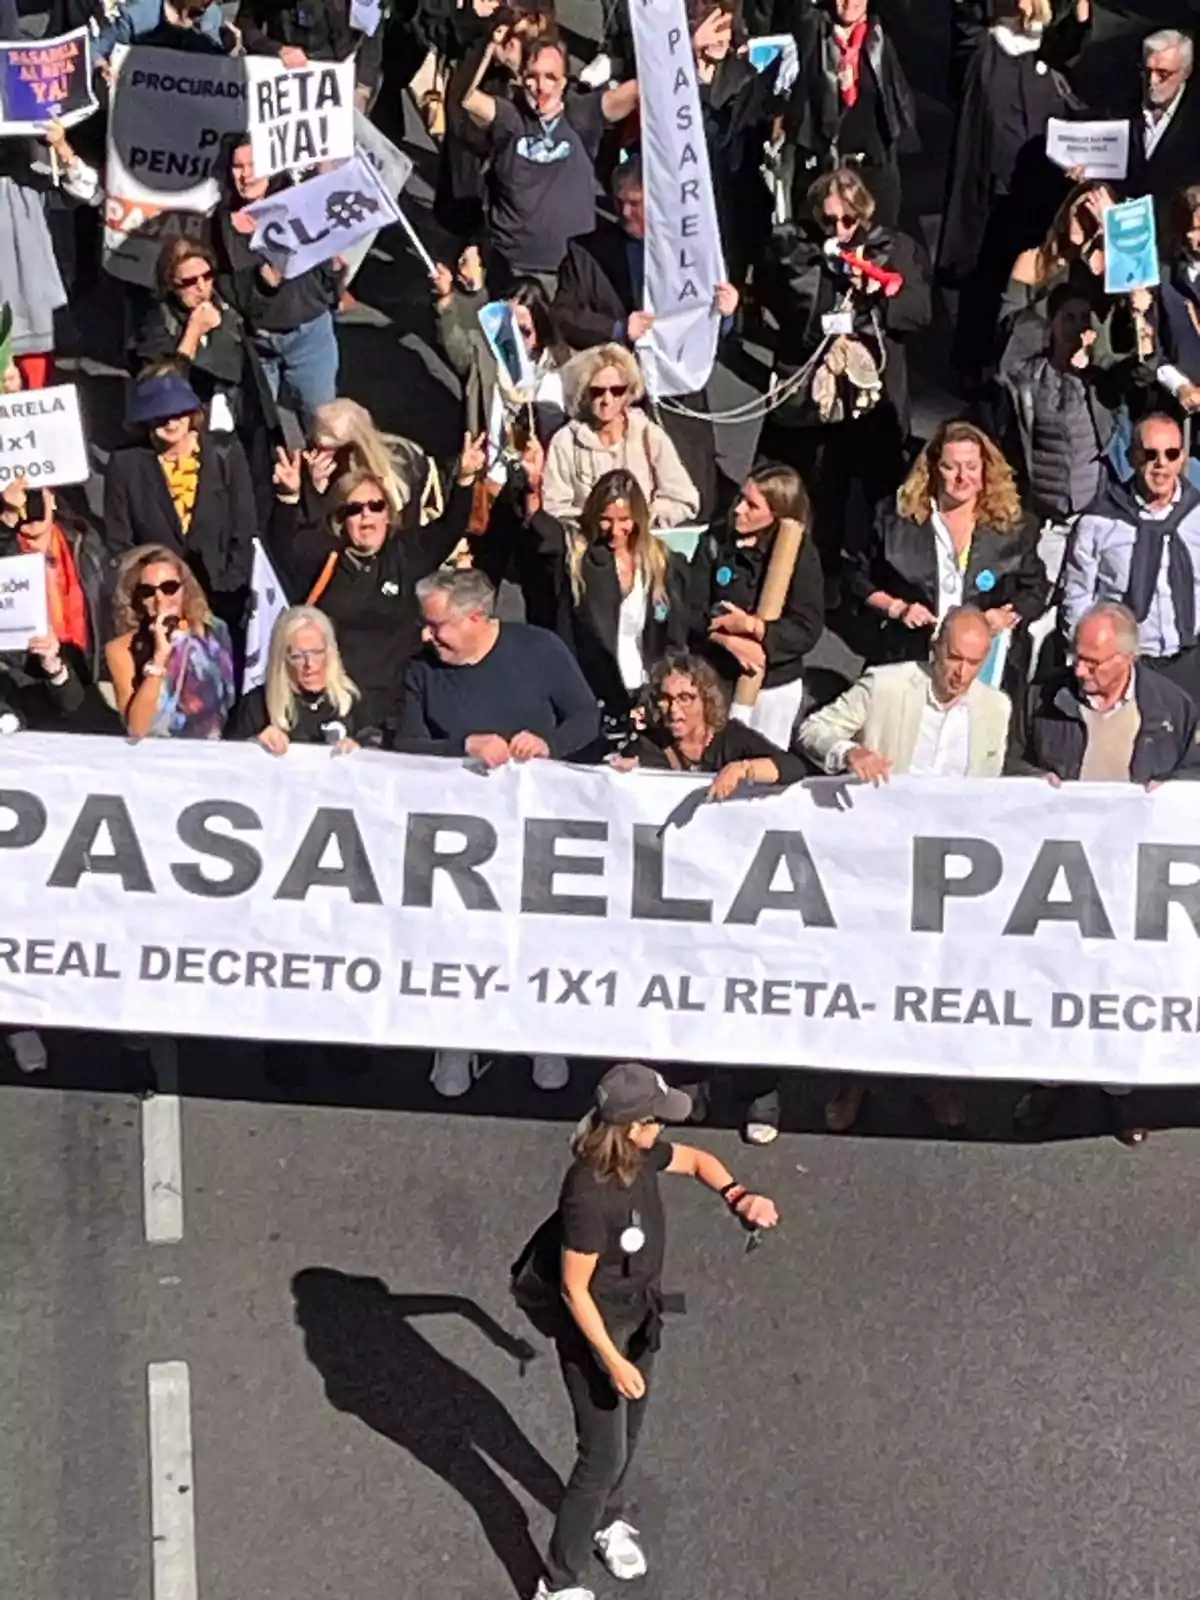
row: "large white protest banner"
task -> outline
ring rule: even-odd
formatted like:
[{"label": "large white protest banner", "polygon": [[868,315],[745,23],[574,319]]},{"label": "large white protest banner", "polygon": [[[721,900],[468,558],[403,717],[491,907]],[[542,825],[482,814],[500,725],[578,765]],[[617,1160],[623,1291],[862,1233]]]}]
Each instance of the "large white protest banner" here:
[{"label": "large white protest banner", "polygon": [[0,804],[0,1015],[6,1023],[386,1044],[973,1076],[1163,1084],[1200,1082],[1200,814],[1195,786],[1048,785],[1039,780],[898,780],[878,790],[830,780],[712,805],[702,779],[531,762],[482,775],[457,762],[298,747],[279,760],[257,746],[19,734],[5,741]]},{"label": "large white protest banner", "polygon": [[47,388],[0,395],[0,488],[23,477],[31,487],[49,487],[87,482],[90,472],[78,394],[74,384],[62,384]]},{"label": "large white protest banner", "polygon": [[250,246],[280,268],[285,279],[294,279],[400,218],[398,207],[383,185],[374,166],[365,156],[358,155],[336,168],[278,192],[244,208],[242,215],[255,224]]},{"label": "large white protest banner", "polygon": [[165,239],[181,233],[196,240],[206,237],[206,221],[220,199],[214,168],[224,136],[247,127],[246,60],[134,45],[117,49],[112,57],[116,73],[108,135],[108,160],[105,183],[105,268],[116,277],[146,285],[153,284],[155,262]]},{"label": "large white protest banner", "polygon": [[49,630],[45,556],[40,552],[0,558],[0,651],[25,650],[31,638],[47,635]]},{"label": "large white protest banner", "polygon": [[354,114],[355,58],[338,63],[311,62],[303,68],[287,69],[276,58],[251,55],[244,59],[249,88],[248,112],[255,172],[260,177],[310,167],[319,162],[348,159],[354,151]]},{"label": "large white protest banner", "polygon": [[641,136],[645,207],[645,309],[654,313],[656,321],[637,349],[650,395],[664,397],[696,392],[707,383],[716,355],[720,319],[713,310],[714,293],[725,272],[685,0],[632,0],[630,11],[640,87]]}]

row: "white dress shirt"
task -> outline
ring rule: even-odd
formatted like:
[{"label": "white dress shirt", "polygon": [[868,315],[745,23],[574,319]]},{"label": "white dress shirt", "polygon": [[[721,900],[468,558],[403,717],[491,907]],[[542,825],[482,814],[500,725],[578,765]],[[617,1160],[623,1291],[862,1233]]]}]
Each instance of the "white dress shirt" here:
[{"label": "white dress shirt", "polygon": [[1181,101],[1186,85],[1179,90],[1167,107],[1157,116],[1149,109],[1144,106],[1142,110],[1143,124],[1143,145],[1145,157],[1149,159],[1153,155]]},{"label": "white dress shirt", "polygon": [[640,689],[646,678],[641,645],[647,610],[647,589],[642,571],[638,566],[630,592],[622,598],[618,619],[617,642],[617,662],[624,687],[632,693]]},{"label": "white dress shirt", "polygon": [[908,774],[912,776],[935,777],[961,777],[967,775],[969,766],[970,712],[964,699],[945,707],[936,699],[931,684],[922,710],[918,734]]},{"label": "white dress shirt", "polygon": [[931,523],[935,540],[938,574],[937,617],[939,625],[950,610],[963,605],[965,570],[960,565],[952,534],[935,505],[931,512]]}]

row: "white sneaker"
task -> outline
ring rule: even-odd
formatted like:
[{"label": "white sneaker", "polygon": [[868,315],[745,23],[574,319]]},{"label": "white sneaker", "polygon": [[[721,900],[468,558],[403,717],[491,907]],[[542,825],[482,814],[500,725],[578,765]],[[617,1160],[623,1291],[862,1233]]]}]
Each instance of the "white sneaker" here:
[{"label": "white sneaker", "polygon": [[622,1580],[633,1580],[646,1574],[647,1561],[639,1542],[639,1531],[625,1521],[617,1520],[608,1527],[597,1532],[594,1537],[595,1547],[606,1568],[613,1577]]},{"label": "white sneaker", "polygon": [[535,1086],[544,1091],[551,1092],[560,1090],[566,1086],[569,1080],[570,1072],[568,1061],[564,1056],[558,1055],[539,1054],[532,1057],[532,1078]]},{"label": "white sneaker", "polygon": [[467,1093],[477,1072],[478,1060],[476,1052],[454,1049],[440,1049],[435,1051],[430,1081],[437,1092],[448,1098],[459,1097]]},{"label": "white sneaker", "polygon": [[40,1034],[33,1030],[24,1029],[11,1032],[8,1037],[8,1045],[21,1073],[32,1074],[48,1069],[48,1054]]},{"label": "white sneaker", "polygon": [[563,1589],[551,1590],[544,1579],[539,1581],[533,1600],[595,1600],[594,1592],[581,1586],[573,1586]]}]

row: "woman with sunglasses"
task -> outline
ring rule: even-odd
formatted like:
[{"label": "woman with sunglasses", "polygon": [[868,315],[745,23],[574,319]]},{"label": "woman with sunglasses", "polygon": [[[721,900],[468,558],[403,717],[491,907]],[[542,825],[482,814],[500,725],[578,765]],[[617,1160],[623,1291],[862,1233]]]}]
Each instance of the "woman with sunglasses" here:
[{"label": "woman with sunglasses", "polygon": [[246,342],[241,316],[216,292],[216,258],[209,246],[180,236],[166,241],[156,263],[156,292],[135,338],[133,352],[138,370],[151,363],[175,360],[183,365],[191,385],[208,410],[208,427],[230,432],[243,421],[248,408],[244,386],[247,370]]},{"label": "woman with sunglasses", "polygon": [[346,473],[357,470],[368,471],[383,488],[389,502],[399,510],[402,528],[408,530],[438,519],[445,508],[437,465],[419,445],[401,436],[383,436],[367,408],[349,398],[341,397],[316,408],[309,431],[310,447],[303,452],[302,518],[316,523],[328,516],[333,485]]},{"label": "woman with sunglasses", "polygon": [[543,458],[533,443],[525,458],[531,509],[540,509],[572,528],[577,525],[591,489],[606,473],[620,469],[633,474],[649,505],[653,527],[675,527],[697,516],[700,497],[668,434],[637,405],[644,395],[643,379],[634,354],[618,344],[606,344],[580,354],[564,373],[571,420],[553,436]]},{"label": "woman with sunglasses", "polygon": [[41,553],[45,558],[48,616],[61,660],[85,686],[99,682],[103,667],[103,641],[114,565],[97,532],[85,521],[70,511],[53,489],[31,489],[23,476],[4,488],[0,500],[0,556]]},{"label": "woman with sunglasses", "polygon": [[255,739],[272,755],[284,755],[294,743],[327,745],[337,755],[379,742],[379,729],[372,725],[366,701],[344,667],[333,626],[326,614],[312,607],[297,606],[284,611],[272,630],[265,683],[240,700],[228,729],[229,738]]},{"label": "woman with sunglasses", "polygon": [[254,489],[246,453],[236,437],[205,431],[203,407],[193,387],[171,363],[150,369],[134,383],[127,414],[130,425],[141,432],[141,442],[112,452],[105,475],[104,510],[108,546],[116,555],[144,545],[162,545],[185,557],[215,611],[232,627],[240,627],[244,616],[252,558],[252,542],[259,526]]},{"label": "woman with sunglasses", "polygon": [[368,468],[356,466],[333,482],[328,496],[329,516],[321,523],[308,520],[301,505],[302,471],[299,457],[278,453],[276,473],[276,503],[270,531],[271,553],[288,588],[325,613],[335,625],[347,671],[379,717],[392,724],[399,716],[406,665],[419,649],[421,621],[415,593],[416,583],[445,562],[467,529],[474,482],[486,465],[483,439],[466,435],[445,514],[424,527],[404,529],[401,509],[389,495],[388,486]]},{"label": "woman with sunglasses", "polygon": [[708,1151],[659,1141],[665,1124],[684,1122],[693,1111],[690,1095],[669,1087],[657,1070],[628,1061],[609,1068],[596,1086],[594,1107],[578,1127],[572,1145],[573,1162],[564,1178],[556,1209],[530,1240],[513,1268],[512,1293],[538,1329],[555,1340],[560,1368],[574,1415],[577,1455],[558,1511],[535,1600],[594,1600],[581,1579],[594,1554],[617,1579],[632,1580],[648,1571],[638,1529],[628,1520],[627,1479],[644,1420],[662,1324],[665,1218],[658,1174],[690,1176],[712,1191],[748,1229],[772,1228],[779,1222],[775,1203],[737,1183],[719,1159]]},{"label": "woman with sunglasses", "polygon": [[219,739],[236,697],[234,663],[228,627],[214,615],[200,585],[187,563],[164,545],[153,545],[130,550],[120,564],[113,606],[116,635],[106,647],[106,656],[118,709],[131,736]]}]

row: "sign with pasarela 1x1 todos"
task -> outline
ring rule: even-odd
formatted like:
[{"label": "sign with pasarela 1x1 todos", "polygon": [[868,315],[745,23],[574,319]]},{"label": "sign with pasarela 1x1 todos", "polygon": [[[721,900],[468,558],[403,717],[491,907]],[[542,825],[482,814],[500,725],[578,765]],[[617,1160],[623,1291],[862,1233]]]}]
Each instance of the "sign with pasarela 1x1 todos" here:
[{"label": "sign with pasarela 1x1 todos", "polygon": [[72,383],[0,396],[0,489],[23,478],[32,487],[48,487],[85,482],[90,474],[77,390]]}]

